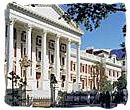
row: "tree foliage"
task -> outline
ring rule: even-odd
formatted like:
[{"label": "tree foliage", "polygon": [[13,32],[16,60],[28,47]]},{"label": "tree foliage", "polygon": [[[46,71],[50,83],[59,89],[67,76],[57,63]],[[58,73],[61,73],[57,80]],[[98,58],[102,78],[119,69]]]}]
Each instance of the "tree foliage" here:
[{"label": "tree foliage", "polygon": [[102,81],[101,79],[99,85],[100,83],[100,91],[103,92],[109,91],[110,93],[113,89],[113,87],[110,80],[107,80],[107,76],[104,75]]},{"label": "tree foliage", "polygon": [[92,31],[94,29],[98,28],[100,26],[101,20],[106,19],[110,14],[115,13],[120,11],[124,12],[126,11],[125,6],[126,5],[119,3],[121,4],[106,4],[102,3],[104,4],[98,3],[97,4],[91,3],[77,3],[75,4],[67,4],[67,13],[65,13],[65,14],[60,17],[62,17],[68,22],[72,21],[71,20],[71,19],[77,23],[79,25],[83,24],[86,29],[87,30]]},{"label": "tree foliage", "polygon": [[127,83],[126,75],[124,74],[118,78],[117,85],[117,89],[119,90],[126,89]]}]

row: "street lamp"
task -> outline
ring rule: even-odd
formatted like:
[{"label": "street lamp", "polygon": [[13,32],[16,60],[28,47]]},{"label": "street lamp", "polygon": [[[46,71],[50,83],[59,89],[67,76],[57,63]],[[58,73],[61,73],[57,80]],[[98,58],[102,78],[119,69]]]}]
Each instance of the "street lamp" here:
[{"label": "street lamp", "polygon": [[[23,68],[24,66],[25,70],[25,71],[26,72],[27,72],[27,68],[30,66],[31,66],[32,61],[28,59],[27,55],[26,55],[22,58],[21,58],[20,62],[19,60],[21,68]],[[24,86],[25,84],[25,89],[24,87],[25,91],[25,106],[26,104],[26,90],[27,80],[26,75],[28,74],[25,73],[25,82]]]}]

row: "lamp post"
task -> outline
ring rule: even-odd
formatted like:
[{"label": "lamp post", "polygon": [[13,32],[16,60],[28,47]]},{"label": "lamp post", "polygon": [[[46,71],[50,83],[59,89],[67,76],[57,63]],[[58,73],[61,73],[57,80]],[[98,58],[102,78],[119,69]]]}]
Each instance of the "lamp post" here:
[{"label": "lamp post", "polygon": [[20,62],[19,60],[21,68],[25,67],[23,68],[25,68],[25,73],[26,71],[25,76],[25,85],[24,83],[25,87],[24,86],[25,93],[25,106],[26,104],[26,91],[27,79],[27,75],[26,77],[27,73],[26,75],[27,71],[27,69],[30,65],[31,67],[31,60],[28,59],[27,55],[26,55],[22,58],[21,58]]}]

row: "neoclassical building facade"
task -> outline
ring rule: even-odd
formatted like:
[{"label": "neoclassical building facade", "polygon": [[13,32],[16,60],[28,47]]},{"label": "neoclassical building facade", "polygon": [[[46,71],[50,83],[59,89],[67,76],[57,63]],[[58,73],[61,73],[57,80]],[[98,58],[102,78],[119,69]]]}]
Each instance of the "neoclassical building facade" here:
[{"label": "neoclassical building facade", "polygon": [[[117,78],[121,76],[121,62],[117,61],[115,57],[111,58],[107,57],[108,53],[102,53],[106,57],[101,57],[101,54],[96,55],[88,53],[84,51],[80,50],[81,41],[81,37],[83,33],[76,25],[73,21],[68,24],[63,18],[59,19],[59,17],[65,12],[57,5],[37,5],[37,4],[22,6],[16,3],[9,3],[5,12],[6,29],[5,58],[5,66],[6,86],[6,90],[10,90],[12,87],[12,81],[7,78],[10,72],[14,71],[14,73],[27,82],[26,90],[26,94],[35,99],[41,98],[46,99],[51,99],[51,90],[50,83],[51,75],[55,76],[57,81],[55,94],[57,98],[58,91],[65,91],[69,92],[76,91],[81,91],[79,90],[88,91],[94,88],[99,89],[99,81],[101,76],[99,75],[94,78],[92,74],[94,70],[92,65],[95,65],[95,62],[103,62],[105,69],[105,73],[112,82],[117,80]],[[28,62],[29,60],[31,64],[25,65],[21,63],[25,57],[26,55]],[[71,48],[71,44],[74,44],[76,48],[75,49]],[[16,83],[15,88],[19,87]]]}]

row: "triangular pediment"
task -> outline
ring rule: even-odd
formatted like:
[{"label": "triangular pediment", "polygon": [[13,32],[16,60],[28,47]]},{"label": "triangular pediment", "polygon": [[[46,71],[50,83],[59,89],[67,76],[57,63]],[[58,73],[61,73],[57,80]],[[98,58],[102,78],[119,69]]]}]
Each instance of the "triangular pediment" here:
[{"label": "triangular pediment", "polygon": [[71,29],[81,31],[79,28],[77,28],[75,23],[70,23],[68,24],[63,18],[59,19],[61,15],[62,13],[63,15],[63,10],[57,5],[51,5],[37,4],[32,4],[34,5],[30,4],[32,5],[27,5],[26,7],[33,11],[41,16],[45,17],[51,20],[52,21],[53,21],[60,24],[61,25],[62,25]]}]

